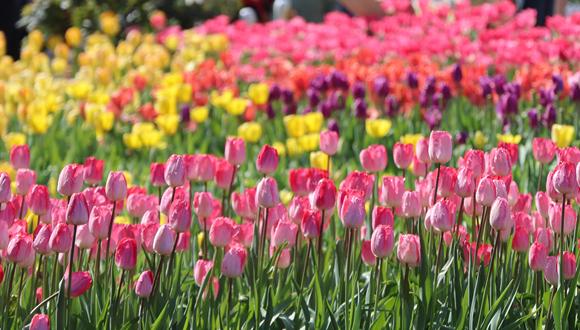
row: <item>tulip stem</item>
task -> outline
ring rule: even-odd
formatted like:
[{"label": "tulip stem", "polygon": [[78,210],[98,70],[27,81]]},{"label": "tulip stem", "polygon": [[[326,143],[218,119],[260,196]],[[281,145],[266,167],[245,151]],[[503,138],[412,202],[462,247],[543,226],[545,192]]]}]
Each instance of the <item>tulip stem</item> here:
[{"label": "tulip stem", "polygon": [[433,198],[433,203],[434,205],[437,199],[438,186],[439,182],[440,172],[441,163],[438,163],[437,166],[437,172],[435,188]]},{"label": "tulip stem", "polygon": [[97,243],[97,253],[95,263],[95,282],[97,281],[100,275],[100,265],[101,251],[101,247],[102,241],[99,239]]},{"label": "tulip stem", "polygon": [[114,200],[113,202],[113,206],[110,221],[109,223],[107,240],[106,253],[105,257],[107,261],[107,265],[110,251],[111,238],[113,225],[115,216],[116,208],[116,204],[117,204]]},{"label": "tulip stem", "polygon": [[536,192],[539,192],[541,188],[542,174],[544,166],[544,164],[542,163],[540,163],[540,167],[539,171],[537,187]]},{"label": "tulip stem", "polygon": [[265,215],[264,220],[262,224],[262,228],[260,238],[259,249],[258,268],[261,273],[261,271],[263,266],[264,252],[266,241],[267,230],[268,224],[269,208],[265,208]]},{"label": "tulip stem", "polygon": [[180,233],[177,233],[176,236],[173,246],[169,261],[169,262],[166,274],[169,278],[175,255],[175,253],[179,238]]},{"label": "tulip stem", "polygon": [[318,272],[322,267],[323,257],[322,253],[323,235],[324,224],[325,218],[325,214],[326,210],[323,209],[321,212],[321,221],[319,231],[319,236],[317,244],[317,253],[319,261],[319,268]]},{"label": "tulip stem", "polygon": [[300,288],[299,288],[302,292],[302,290],[304,283],[305,276],[307,272],[308,265],[311,251],[311,240],[308,240],[307,243],[307,248],[306,257],[302,274],[300,284]]},{"label": "tulip stem", "polygon": [[559,288],[563,289],[564,282],[563,277],[563,251],[565,250],[564,243],[564,228],[565,214],[566,198],[566,194],[563,194],[562,199],[561,220],[560,233],[559,260],[560,265],[559,278]]},{"label": "tulip stem", "polygon": [[[120,300],[121,290],[123,286],[123,283],[125,278],[126,270],[123,269],[122,271],[120,280],[116,296],[115,302],[115,306],[116,306],[120,303]],[[116,311],[116,307],[115,308]]]},{"label": "tulip stem", "polygon": [[19,219],[22,219],[24,210],[25,198],[24,194],[21,199],[19,214]]},{"label": "tulip stem", "polygon": [[68,275],[69,273],[68,282],[68,294],[69,300],[71,297],[71,288],[72,278],[73,266],[74,250],[76,237],[77,229],[77,225],[74,225],[73,228],[73,241],[72,239],[70,254],[68,267],[69,267]]},{"label": "tulip stem", "polygon": [[381,270],[382,258],[378,258],[375,267],[376,279],[375,298],[375,302],[373,312],[373,317],[374,319],[377,315],[377,311],[378,303],[380,299],[380,292],[381,274]]},{"label": "tulip stem", "polygon": [[437,287],[438,282],[437,280],[439,268],[439,265],[442,252],[443,242],[444,241],[443,237],[443,233],[441,233],[441,235],[438,246],[436,258],[435,267],[436,286]]},{"label": "tulip stem", "polygon": [[160,274],[162,269],[164,258],[163,254],[162,256],[161,254],[160,258],[156,273],[155,274],[154,280],[152,288],[152,292],[151,296],[154,297],[156,293],[156,288],[158,285],[159,280],[160,282]]},{"label": "tulip stem", "polygon": [[207,240],[210,239],[206,236],[208,236],[207,227],[207,219],[202,218],[203,233],[202,250],[202,255],[203,259],[206,259],[208,256],[208,249]]},{"label": "tulip stem", "polygon": [[484,287],[483,296],[483,300],[481,304],[480,311],[477,324],[479,325],[479,321],[485,309],[485,306],[487,302],[488,290],[488,289],[493,272],[493,269],[494,263],[499,245],[500,237],[500,231],[497,231],[495,241],[493,248],[492,255],[489,272],[487,275],[486,281]]}]

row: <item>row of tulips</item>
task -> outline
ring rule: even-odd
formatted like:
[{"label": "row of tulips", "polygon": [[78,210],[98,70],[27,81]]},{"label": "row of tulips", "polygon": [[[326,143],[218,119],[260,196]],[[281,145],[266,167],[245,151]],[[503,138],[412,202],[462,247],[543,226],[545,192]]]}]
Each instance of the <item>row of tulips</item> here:
[{"label": "row of tulips", "polygon": [[[501,143],[488,152],[475,149],[454,152],[452,135],[445,131],[432,131],[429,138],[421,138],[414,144],[394,143],[391,155],[398,175],[384,174],[391,154],[383,144],[372,144],[359,151],[361,171],[354,170],[342,177],[336,171],[341,138],[337,132],[326,130],[320,133],[320,150],[326,157],[326,168],[282,168],[277,149],[264,144],[255,159],[256,187],[248,186],[242,178],[250,165],[244,140],[228,137],[222,157],[209,154],[172,154],[165,163],[151,163],[149,189],[128,185],[125,172],[110,171],[103,187],[104,161],[90,157],[84,164],[68,164],[61,170],[53,197],[45,185],[37,184],[28,145],[14,146],[9,160],[16,173],[14,179],[4,172],[0,174],[0,295],[3,311],[2,328],[15,329],[30,325],[30,329],[67,328],[303,328],[490,328],[572,328],[578,321],[577,259],[578,253],[578,204],[580,200],[580,151],[577,147],[558,148],[550,139],[533,139],[533,171],[515,175],[519,151],[518,144]],[[537,188],[522,194],[517,178],[527,175],[536,175]],[[292,193],[281,193],[275,173],[283,172]],[[457,167],[449,166],[455,156]]]}]

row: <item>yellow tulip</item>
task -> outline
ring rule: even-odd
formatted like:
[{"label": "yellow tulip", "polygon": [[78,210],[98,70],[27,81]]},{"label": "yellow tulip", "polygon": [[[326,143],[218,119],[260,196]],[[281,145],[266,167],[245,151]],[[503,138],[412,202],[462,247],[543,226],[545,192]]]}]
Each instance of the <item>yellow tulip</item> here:
[{"label": "yellow tulip", "polygon": [[280,200],[284,205],[288,205],[290,202],[293,196],[293,194],[292,192],[285,189],[284,189],[280,191]]},{"label": "yellow tulip", "polygon": [[192,93],[192,88],[190,84],[182,84],[179,88],[178,94],[178,98],[181,103],[188,103],[191,101]]},{"label": "yellow tulip", "polygon": [[66,71],[67,67],[67,62],[65,59],[61,58],[54,58],[51,63],[51,66],[52,72],[58,75],[60,75],[64,73]]},{"label": "yellow tulip", "polygon": [[574,126],[567,125],[553,124],[551,132],[551,136],[554,143],[560,148],[568,147],[571,144],[575,137],[575,130]]},{"label": "yellow tulip", "polygon": [[250,84],[248,91],[248,95],[251,101],[256,105],[261,105],[265,104],[268,100],[269,92],[269,88],[267,84],[263,83],[258,83],[254,84]]},{"label": "yellow tulip", "polygon": [[311,167],[320,169],[325,170],[327,169],[329,160],[329,156],[324,153],[320,151],[310,152],[310,159]]},{"label": "yellow tulip", "polygon": [[28,45],[33,46],[36,50],[40,50],[42,48],[44,41],[44,37],[43,33],[39,30],[32,30],[28,35]]},{"label": "yellow tulip", "polygon": [[127,133],[123,135],[123,141],[126,146],[130,149],[138,149],[142,147],[142,144],[140,139],[139,136],[133,133]]},{"label": "yellow tulip", "polygon": [[167,114],[165,115],[159,115],[155,120],[156,123],[165,134],[169,135],[173,135],[176,133],[179,126],[179,122],[180,118],[179,115],[175,114]]},{"label": "yellow tulip", "polygon": [[110,11],[105,11],[99,15],[99,21],[101,30],[106,34],[110,36],[114,36],[118,34],[120,30],[120,25],[119,20],[117,16],[114,12]]},{"label": "yellow tulip", "polygon": [[82,40],[82,34],[81,30],[77,27],[71,27],[66,30],[65,35],[65,39],[68,45],[72,47],[77,47],[81,44]]},{"label": "yellow tulip", "polygon": [[273,149],[274,148],[275,148],[280,156],[285,156],[286,154],[286,147],[284,143],[277,141],[272,144]]},{"label": "yellow tulip", "polygon": [[46,133],[46,132],[50,126],[52,121],[52,118],[45,114],[39,113],[37,113],[30,117],[28,121],[28,126],[34,134],[42,134]]},{"label": "yellow tulip", "polygon": [[238,135],[247,142],[254,143],[258,142],[262,135],[262,127],[260,123],[254,122],[246,122],[238,127]]},{"label": "yellow tulip", "polygon": [[212,91],[210,95],[210,103],[216,107],[225,108],[227,104],[231,102],[233,98],[233,92],[229,90],[226,90],[221,93],[217,91]]},{"label": "yellow tulip", "polygon": [[496,134],[498,141],[513,144],[518,144],[520,143],[522,139],[521,135],[503,134]]},{"label": "yellow tulip", "polygon": [[386,119],[366,119],[365,125],[366,133],[370,136],[376,138],[380,138],[386,136],[389,132],[392,126],[391,120]]},{"label": "yellow tulip", "polygon": [[298,142],[302,151],[306,152],[313,151],[317,150],[319,146],[320,135],[315,133],[311,133],[313,134],[307,134],[298,138]]},{"label": "yellow tulip", "polygon": [[286,115],[283,119],[286,130],[289,136],[296,138],[302,136],[306,133],[306,124],[303,116],[299,115]]},{"label": "yellow tulip", "polygon": [[209,109],[205,106],[200,106],[198,107],[194,107],[194,108],[190,110],[190,119],[194,120],[197,123],[202,123],[206,121],[208,117],[209,113]]},{"label": "yellow tulip", "polygon": [[288,138],[286,142],[286,149],[289,156],[293,156],[298,155],[303,153],[303,151],[301,149],[297,139],[295,138]]},{"label": "yellow tulip", "polygon": [[114,223],[119,224],[131,224],[131,223],[130,219],[126,216],[116,216],[114,220]]},{"label": "yellow tulip", "polygon": [[324,120],[322,113],[318,112],[311,112],[304,115],[304,119],[308,132],[313,133],[319,133],[322,127]]},{"label": "yellow tulip", "polygon": [[197,242],[199,247],[203,246],[204,238],[204,232],[202,231],[200,231],[197,236]]},{"label": "yellow tulip", "polygon": [[16,132],[11,132],[6,134],[3,138],[4,142],[5,145],[7,150],[11,150],[13,146],[26,144],[26,137],[27,136],[22,133]]},{"label": "yellow tulip", "polygon": [[483,149],[487,143],[488,139],[481,131],[476,131],[473,142],[474,146],[478,149]]},{"label": "yellow tulip", "polygon": [[245,111],[248,103],[246,99],[239,98],[235,98],[226,104],[226,111],[230,114],[236,116],[242,115]]},{"label": "yellow tulip", "polygon": [[6,173],[13,181],[15,177],[15,171],[14,169],[9,162],[5,161],[1,162],[0,163],[0,172],[3,172]]},{"label": "yellow tulip", "polygon": [[414,147],[415,148],[418,141],[424,137],[420,134],[407,134],[402,136],[401,135],[400,141],[401,143],[406,144],[412,144]]}]

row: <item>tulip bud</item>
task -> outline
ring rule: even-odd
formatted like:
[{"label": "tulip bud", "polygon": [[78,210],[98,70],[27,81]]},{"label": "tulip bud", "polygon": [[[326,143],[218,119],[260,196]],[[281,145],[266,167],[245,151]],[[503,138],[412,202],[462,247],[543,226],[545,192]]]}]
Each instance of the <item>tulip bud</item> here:
[{"label": "tulip bud", "polygon": [[493,148],[490,153],[490,167],[491,171],[494,175],[501,176],[508,176],[511,172],[512,165],[511,161],[511,157],[508,150],[504,148]]},{"label": "tulip bud", "polygon": [[421,262],[421,254],[420,241],[418,235],[406,234],[400,234],[399,237],[397,256],[398,260],[403,264],[405,264],[411,267],[417,267]]},{"label": "tulip bud", "polygon": [[154,275],[152,271],[151,270],[147,270],[143,272],[142,272],[139,277],[135,285],[135,291],[136,295],[142,298],[147,298],[151,295],[153,288]]},{"label": "tulip bud", "polygon": [[378,258],[383,258],[387,257],[392,253],[394,246],[394,234],[391,226],[379,225],[375,229],[371,237],[371,249],[373,254]]},{"label": "tulip bud", "polygon": [[513,220],[512,220],[508,201],[504,198],[500,197],[494,201],[491,207],[490,216],[490,224],[493,229],[498,230],[506,230],[510,229],[513,224]]},{"label": "tulip bud", "polygon": [[87,157],[83,165],[84,178],[85,182],[91,185],[95,185],[100,183],[103,179],[104,161],[97,159],[94,157]]},{"label": "tulip bud", "polygon": [[300,169],[290,169],[288,175],[289,185],[294,194],[298,196],[302,196],[306,195],[310,192],[308,188],[308,184],[310,173],[310,169],[298,168]]},{"label": "tulip bud", "polygon": [[256,195],[256,203],[260,206],[266,208],[271,208],[275,206],[279,203],[279,199],[278,188],[277,183],[275,179],[271,177],[265,177],[260,180],[257,186]]},{"label": "tulip bud", "polygon": [[535,196],[535,198],[536,208],[539,212],[544,218],[548,218],[549,214],[550,199],[548,195],[544,192],[540,191],[538,191]]},{"label": "tulip bud", "polygon": [[118,243],[117,248],[115,254],[115,264],[120,268],[124,270],[132,270],[135,268],[137,259],[137,244],[135,240],[136,239],[125,237]]},{"label": "tulip bud", "polygon": [[112,201],[120,201],[124,200],[127,196],[127,183],[123,172],[117,171],[111,171],[108,176],[105,189],[107,198]]},{"label": "tulip bud", "polygon": [[246,156],[246,149],[244,140],[240,138],[234,137],[228,137],[226,141],[225,148],[224,157],[230,164],[235,165],[241,165],[245,162]]},{"label": "tulip bud", "polygon": [[382,190],[380,196],[380,201],[388,207],[397,207],[401,206],[403,194],[405,190],[404,180],[402,177],[384,176],[382,183]]},{"label": "tulip bud", "polygon": [[66,196],[70,196],[81,191],[84,178],[83,167],[78,164],[67,164],[61,171],[58,179],[57,190],[61,195]]},{"label": "tulip bud", "polygon": [[39,185],[34,185],[28,195],[28,204],[32,212],[37,215],[42,216],[48,213],[50,209],[50,198],[47,186]]},{"label": "tulip bud", "polygon": [[543,268],[544,273],[544,277],[547,282],[554,286],[558,285],[559,279],[559,270],[560,272],[558,257],[556,256],[548,256],[546,259],[546,263],[544,269]]},{"label": "tulip bud", "polygon": [[34,250],[38,253],[43,255],[47,255],[51,254],[50,244],[49,243],[52,232],[52,229],[50,225],[43,225],[37,233],[34,239],[33,246]]},{"label": "tulip bud", "polygon": [[568,251],[564,251],[563,254],[562,266],[563,276],[565,280],[569,280],[574,278],[576,273],[576,257],[574,253]]},{"label": "tulip bud", "polygon": [[428,164],[426,163],[421,162],[417,157],[413,157],[412,166],[412,172],[414,176],[418,177],[422,177],[426,176],[427,172]]},{"label": "tulip bud", "polygon": [[[92,277],[88,271],[81,272],[72,272],[70,291],[70,297],[78,297],[85,293],[85,292],[89,290],[92,284]],[[68,283],[69,271],[66,271],[64,278],[65,283]]]},{"label": "tulip bud", "polygon": [[165,185],[165,180],[164,176],[165,170],[165,164],[163,163],[151,163],[150,166],[150,181],[153,187],[161,187]]},{"label": "tulip bud", "polygon": [[452,137],[448,132],[444,131],[432,131],[429,138],[429,142],[428,149],[430,161],[434,163],[446,163],[451,160],[452,154]]},{"label": "tulip bud", "polygon": [[343,224],[346,228],[360,228],[364,224],[365,214],[365,210],[364,199],[353,194],[351,195],[347,195],[342,203],[339,214],[341,220]]},{"label": "tulip bud", "polygon": [[148,253],[152,253],[154,252],[153,245],[155,236],[159,228],[159,223],[148,223],[141,226],[141,240],[142,248]]},{"label": "tulip bud", "polygon": [[376,263],[376,257],[373,253],[371,245],[371,241],[367,240],[362,240],[361,249],[361,258],[364,263],[369,266],[374,266]]},{"label": "tulip bud", "polygon": [[32,319],[29,325],[29,330],[50,330],[50,321],[48,315],[44,314],[35,314]]},{"label": "tulip bud", "polygon": [[275,172],[278,165],[279,160],[278,151],[274,148],[266,144],[262,148],[259,153],[256,160],[256,167],[258,172],[266,175],[270,175]]},{"label": "tulip bud", "polygon": [[549,164],[553,159],[556,153],[556,146],[552,140],[545,138],[534,138],[532,142],[532,149],[535,160],[542,164]]},{"label": "tulip bud", "polygon": [[50,247],[52,251],[59,253],[64,253],[69,252],[71,247],[72,241],[72,234],[70,229],[67,224],[63,223],[58,223],[53,229],[49,242]]},{"label": "tulip bud", "polygon": [[574,196],[578,189],[578,184],[576,176],[576,170],[575,166],[571,163],[566,162],[562,162],[557,165],[553,171],[552,182],[554,188],[556,192],[560,194],[567,195],[570,197]]},{"label": "tulip bud", "polygon": [[16,176],[15,184],[16,188],[16,194],[23,196],[27,194],[35,183],[36,181],[36,173],[29,169],[18,169]]},{"label": "tulip bud", "polygon": [[311,207],[316,208],[320,210],[329,210],[335,207],[336,199],[336,195],[337,191],[333,181],[329,179],[323,179],[318,182],[314,191],[310,195],[310,199]]},{"label": "tulip bud", "polygon": [[168,222],[170,226],[174,229],[176,233],[182,233],[190,230],[191,222],[191,211],[188,202],[184,200],[175,200],[171,206],[168,216]]},{"label": "tulip bud", "polygon": [[213,220],[209,233],[209,238],[212,245],[218,247],[224,247],[228,245],[231,241],[234,233],[233,221],[229,218],[223,217],[219,217]]},{"label": "tulip bud", "polygon": [[72,195],[67,208],[66,215],[66,223],[73,225],[80,225],[87,224],[89,220],[89,213],[87,204],[85,196],[81,193],[76,193]]},{"label": "tulip bud", "polygon": [[228,250],[224,255],[221,266],[221,272],[225,277],[232,278],[240,277],[243,273],[245,267],[247,256],[247,252],[242,246],[234,245],[228,249]]},{"label": "tulip bud", "polygon": [[377,227],[381,225],[390,226],[391,228],[394,227],[394,219],[393,214],[390,208],[385,207],[381,206],[376,206],[373,208],[372,217],[372,227],[375,231]]},{"label": "tulip bud", "polygon": [[10,201],[12,196],[11,189],[11,182],[10,178],[7,173],[1,171],[0,176],[0,204],[2,204],[6,203]]},{"label": "tulip bud", "polygon": [[165,164],[164,178],[167,185],[171,187],[178,187],[184,185],[185,181],[185,163],[182,155],[172,154]]},{"label": "tulip bud", "polygon": [[[232,208],[237,215],[242,218],[249,218],[254,217],[250,208],[250,203],[255,204],[255,200],[253,198],[250,202],[246,193],[233,192],[231,198],[231,202]],[[200,217],[199,213],[197,217]],[[194,202],[195,204],[195,197]]]},{"label": "tulip bud", "polygon": [[336,154],[338,147],[339,136],[337,132],[330,130],[325,130],[320,133],[320,150],[326,154],[330,156]]},{"label": "tulip bud", "polygon": [[213,180],[215,176],[215,158],[210,155],[198,155],[195,160],[194,165],[194,173],[197,180],[200,181],[205,182]]},{"label": "tulip bud", "polygon": [[10,162],[13,168],[17,170],[20,169],[28,169],[30,164],[30,153],[29,146],[26,144],[22,145],[14,145],[10,151]]},{"label": "tulip bud", "polygon": [[371,172],[378,172],[382,171],[386,168],[387,164],[387,156],[386,149],[383,145],[379,145],[375,144],[368,147],[360,152],[359,158],[362,166],[366,171]]},{"label": "tulip bud", "polygon": [[412,144],[403,144],[398,142],[393,145],[393,156],[394,162],[397,168],[402,169],[407,169],[413,160],[414,152]]},{"label": "tulip bud", "polygon": [[213,267],[213,261],[208,260],[198,259],[194,267],[194,279],[197,285],[201,287],[207,275]]},{"label": "tulip bud", "polygon": [[167,256],[171,254],[173,249],[173,245],[175,244],[176,236],[175,232],[169,225],[165,224],[165,225],[160,226],[155,235],[153,242],[153,248],[155,252],[161,255]]}]

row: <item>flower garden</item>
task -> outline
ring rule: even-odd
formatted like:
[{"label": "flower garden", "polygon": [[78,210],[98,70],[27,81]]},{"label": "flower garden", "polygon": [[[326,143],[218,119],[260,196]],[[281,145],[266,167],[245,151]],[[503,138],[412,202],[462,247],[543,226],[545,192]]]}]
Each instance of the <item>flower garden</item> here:
[{"label": "flower garden", "polygon": [[[580,299],[578,277],[580,187],[580,15],[548,18],[547,27],[534,27],[534,11],[517,12],[511,2],[426,9],[419,15],[407,13],[393,0],[388,16],[376,21],[329,13],[323,23],[307,23],[300,18],[253,25],[219,16],[189,30],[168,24],[163,12],[153,12],[148,27],[123,29],[115,13],[105,12],[99,17],[100,31],[89,33],[73,26],[60,38],[33,31],[26,37],[19,60],[0,59],[0,329],[433,329],[573,329],[580,321]],[[0,54],[6,45],[0,38]]]}]

